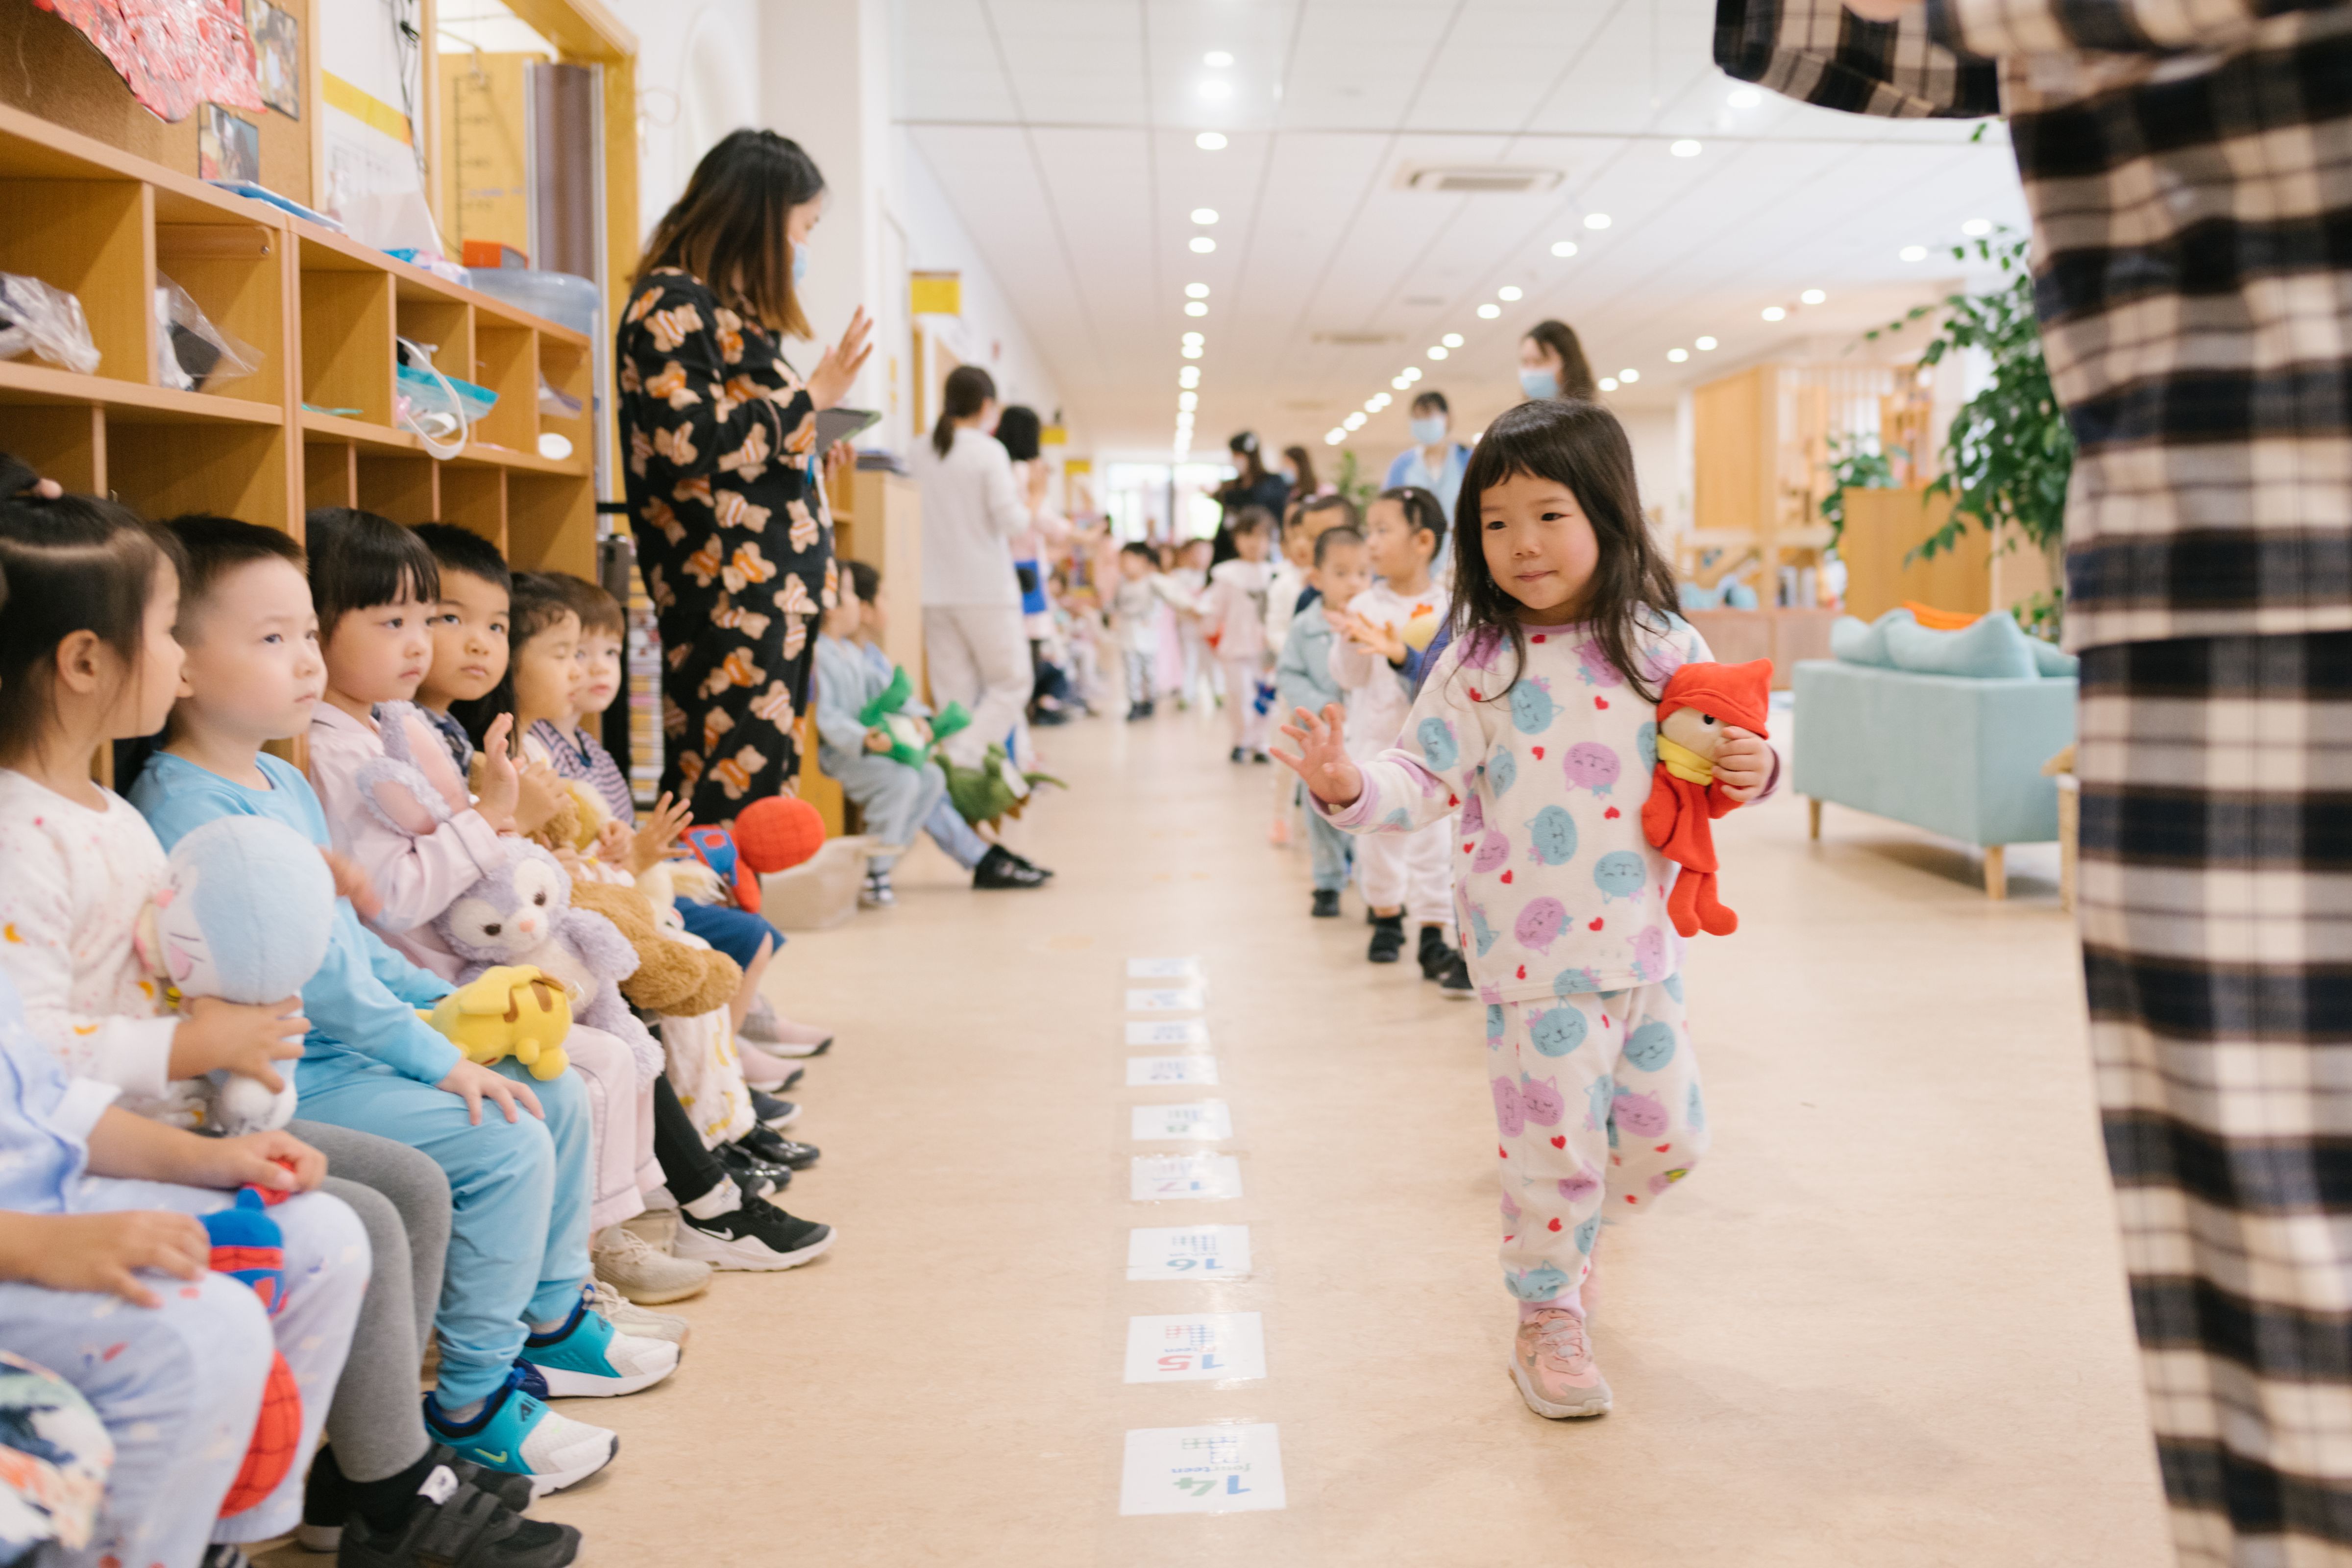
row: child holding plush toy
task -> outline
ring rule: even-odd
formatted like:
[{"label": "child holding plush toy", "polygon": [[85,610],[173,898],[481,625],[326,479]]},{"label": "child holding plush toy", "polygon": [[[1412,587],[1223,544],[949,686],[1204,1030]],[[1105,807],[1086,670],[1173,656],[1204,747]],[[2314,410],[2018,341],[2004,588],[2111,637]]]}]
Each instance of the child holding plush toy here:
[{"label": "child holding plush toy", "polygon": [[[1454,641],[1433,668],[1393,747],[1370,755],[1342,734],[1355,714],[1299,709],[1284,731],[1300,752],[1277,754],[1303,778],[1326,820],[1354,834],[1410,833],[1460,812],[1449,854],[1485,1023],[1498,1124],[1505,1282],[1519,1307],[1510,1372],[1527,1405],[1549,1418],[1601,1415],[1612,1401],[1587,1334],[1588,1287],[1601,1218],[1642,1211],[1686,1173],[1706,1150],[1707,1123],[1685,1016],[1681,940],[1668,929],[1668,863],[1643,832],[1644,801],[1662,752],[1656,713],[1667,678],[1709,658],[1703,639],[1674,613],[1674,580],[1644,526],[1627,437],[1610,413],[1589,403],[1534,400],[1490,424],[1469,462],[1454,548]],[[1726,810],[1767,790],[1773,773],[1769,746],[1744,727],[1723,725],[1705,766],[1713,802]],[[1754,676],[1681,681],[1683,695],[1744,687]]]}]

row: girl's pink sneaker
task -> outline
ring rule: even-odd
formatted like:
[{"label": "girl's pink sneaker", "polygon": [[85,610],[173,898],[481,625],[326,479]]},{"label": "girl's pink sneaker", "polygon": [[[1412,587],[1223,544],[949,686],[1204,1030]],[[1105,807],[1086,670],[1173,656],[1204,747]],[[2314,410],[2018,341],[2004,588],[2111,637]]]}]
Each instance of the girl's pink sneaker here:
[{"label": "girl's pink sneaker", "polygon": [[1594,1363],[1584,1318],[1564,1308],[1538,1310],[1518,1322],[1511,1367],[1512,1376],[1529,1409],[1549,1419],[1581,1418],[1607,1414],[1612,1406],[1612,1390]]}]

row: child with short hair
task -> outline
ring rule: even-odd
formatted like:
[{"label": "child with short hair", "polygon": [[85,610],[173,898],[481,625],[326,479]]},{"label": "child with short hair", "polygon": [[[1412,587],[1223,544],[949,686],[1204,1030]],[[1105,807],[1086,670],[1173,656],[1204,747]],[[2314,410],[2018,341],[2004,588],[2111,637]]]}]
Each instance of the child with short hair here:
[{"label": "child with short hair", "polygon": [[[1276,673],[1279,710],[1318,711],[1342,700],[1342,689],[1331,674],[1331,651],[1337,637],[1327,614],[1327,605],[1350,603],[1370,584],[1370,570],[1362,535],[1352,527],[1335,526],[1316,537],[1307,582],[1318,595],[1293,616]],[[1312,892],[1309,914],[1317,918],[1335,918],[1340,913],[1340,893],[1348,882],[1352,858],[1349,837],[1318,813],[1308,814],[1307,833],[1311,853]]]},{"label": "child with short hair", "polygon": [[1131,540],[1121,546],[1118,555],[1118,583],[1111,596],[1110,608],[1123,658],[1129,702],[1127,719],[1131,721],[1153,717],[1156,708],[1156,656],[1160,636],[1159,616],[1166,598],[1159,559],[1149,542]]},{"label": "child with short hair", "polygon": [[443,521],[417,525],[412,531],[432,552],[438,569],[438,599],[425,618],[433,647],[430,663],[413,700],[443,735],[461,773],[469,770],[475,750],[475,725],[485,727],[495,715],[483,708],[505,682],[509,658],[511,572],[497,547],[470,531]]},{"label": "child with short hair", "polygon": [[[1667,675],[1710,656],[1702,637],[1676,615],[1673,573],[1645,527],[1627,437],[1608,411],[1591,403],[1540,401],[1520,405],[1491,424],[1468,461],[1454,551],[1454,642],[1432,671],[1395,746],[1365,756],[1347,732],[1352,714],[1298,711],[1284,731],[1301,750],[1285,754],[1331,823],[1355,835],[1410,834],[1443,825],[1459,802],[1458,896],[1469,920],[1499,1132],[1505,1283],[1518,1306],[1510,1374],[1529,1408],[1551,1419],[1605,1414],[1613,1397],[1591,1354],[1586,1292],[1603,1213],[1626,1218],[1652,1205],[1706,1153],[1708,1126],[1685,1013],[1683,946],[1664,913],[1672,865],[1646,840],[1642,823],[1656,744],[1655,701]],[[1730,728],[1713,763],[1714,781],[1727,802],[1751,800],[1769,786],[1773,753],[1760,736]],[[1596,765],[1564,771],[1564,759],[1580,754]]]},{"label": "child with short hair", "polygon": [[1267,560],[1272,545],[1273,519],[1262,508],[1244,508],[1231,523],[1230,535],[1237,554],[1211,570],[1208,586],[1200,602],[1200,624],[1203,637],[1213,641],[1223,679],[1231,742],[1231,763],[1268,763],[1265,746],[1265,718],[1258,692],[1269,664],[1265,627],[1270,576]]},{"label": "child with short hair", "polygon": [[[341,905],[324,963],[302,994],[312,1026],[297,1078],[305,1118],[404,1142],[430,1155],[447,1175],[454,1207],[446,1279],[436,1323],[441,1355],[438,1385],[425,1405],[428,1432],[484,1468],[529,1477],[535,1492],[568,1486],[604,1468],[617,1447],[612,1432],[554,1414],[522,1387],[523,1363],[556,1392],[614,1394],[652,1384],[676,1367],[676,1346],[617,1333],[588,1303],[587,1216],[593,1195],[590,1116],[579,1073],[538,1081],[510,1058],[491,1068],[472,1062],[417,1015],[450,990],[446,980],[405,962]],[[320,689],[335,692],[335,647],[348,635],[341,696],[360,708],[352,688],[383,666],[421,674],[428,646],[414,612],[438,600],[430,554],[410,555],[371,525],[336,518],[312,532],[340,560],[320,574],[341,609],[320,671],[282,665],[266,637],[290,624],[301,647],[317,634],[299,549],[206,574],[183,611],[188,634],[206,653],[173,714],[167,742],[133,785],[132,798],[167,844],[225,814],[272,817],[324,847],[331,843],[327,817],[308,780],[261,745],[314,727]],[[229,549],[233,541],[198,540],[199,553]],[[485,851],[505,855],[492,834]]]},{"label": "child with short hair", "polygon": [[1177,702],[1180,710],[1189,710],[1198,696],[1213,702],[1216,697],[1216,672],[1200,616],[1200,601],[1208,589],[1213,547],[1211,539],[1198,538],[1186,541],[1177,548],[1175,568],[1163,574],[1165,594],[1175,611],[1174,624],[1180,656]]}]

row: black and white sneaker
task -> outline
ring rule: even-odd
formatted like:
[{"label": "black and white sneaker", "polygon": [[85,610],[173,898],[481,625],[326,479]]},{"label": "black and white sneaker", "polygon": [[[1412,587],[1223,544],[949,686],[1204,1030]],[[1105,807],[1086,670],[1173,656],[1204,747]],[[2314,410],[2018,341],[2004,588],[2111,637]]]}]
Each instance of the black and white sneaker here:
[{"label": "black and white sneaker", "polygon": [[1371,921],[1373,931],[1368,946],[1367,958],[1375,964],[1397,963],[1404,945],[1403,921],[1402,913],[1389,916],[1375,916]]},{"label": "black and white sneaker", "polygon": [[999,845],[991,847],[973,870],[972,885],[977,890],[994,890],[1034,888],[1041,885],[1052,875]]},{"label": "black and white sneaker", "polygon": [[708,1219],[684,1213],[674,1246],[677,1256],[698,1259],[720,1270],[774,1271],[798,1267],[823,1254],[832,1244],[835,1234],[830,1226],[797,1218],[771,1204],[749,1200],[739,1208]]},{"label": "black and white sneaker", "polygon": [[[298,1542],[307,1551],[322,1553],[337,1552],[346,1523],[356,1515],[363,1488],[344,1477],[331,1444],[319,1448],[306,1479],[301,1520],[297,1531]],[[446,1466],[457,1479],[488,1493],[496,1502],[518,1515],[527,1510],[533,1498],[530,1478],[486,1469],[458,1457],[451,1447],[433,1444],[427,1456],[436,1466]]]},{"label": "black and white sneaker", "polygon": [[803,1110],[799,1104],[757,1089],[748,1089],[755,1118],[762,1127],[780,1130],[790,1125],[800,1118]]},{"label": "black and white sneaker", "polygon": [[1458,952],[1453,955],[1449,968],[1439,983],[1442,994],[1450,999],[1471,999],[1475,996],[1475,989],[1466,965],[1466,959]]},{"label": "black and white sneaker", "polygon": [[795,1172],[815,1164],[822,1154],[817,1147],[788,1139],[764,1127],[756,1127],[737,1142],[756,1158],[772,1165],[781,1165]]},{"label": "black and white sneaker", "polygon": [[1424,924],[1420,928],[1417,959],[1425,979],[1439,982],[1448,973],[1457,954],[1454,945],[1447,940],[1443,928]]},{"label": "black and white sneaker", "polygon": [[507,1477],[456,1463],[434,1468],[396,1525],[380,1531],[362,1514],[353,1513],[337,1550],[337,1568],[410,1568],[427,1563],[494,1565],[498,1568],[562,1568],[578,1558],[582,1536],[575,1527],[525,1519],[509,1496],[512,1483],[520,1483],[528,1503],[529,1477]]},{"label": "black and white sneaker", "polygon": [[896,900],[892,879],[887,872],[869,871],[863,883],[858,898],[861,908],[887,908],[895,905]]},{"label": "black and white sneaker", "polygon": [[1336,918],[1341,914],[1340,895],[1339,889],[1314,889],[1309,911],[1313,918]]}]

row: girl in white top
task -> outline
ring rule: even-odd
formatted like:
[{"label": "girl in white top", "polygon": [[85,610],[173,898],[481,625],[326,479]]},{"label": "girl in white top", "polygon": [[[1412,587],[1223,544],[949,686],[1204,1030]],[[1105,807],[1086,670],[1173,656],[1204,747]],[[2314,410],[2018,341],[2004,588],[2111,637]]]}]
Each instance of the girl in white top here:
[{"label": "girl in white top", "polygon": [[[1674,613],[1674,577],[1646,532],[1624,432],[1599,405],[1544,400],[1517,406],[1488,426],[1465,476],[1464,522],[1455,543],[1454,639],[1432,669],[1397,744],[1368,759],[1342,732],[1355,719],[1334,706],[1285,728],[1300,754],[1276,753],[1300,773],[1328,820],[1355,834],[1408,833],[1460,813],[1450,857],[1479,991],[1497,1122],[1505,1279],[1519,1308],[1511,1373],[1526,1403],[1546,1417],[1601,1415],[1612,1394],[1592,1357],[1583,1294],[1603,1213],[1621,1219],[1648,1206],[1689,1171],[1706,1148],[1706,1117],[1684,1012],[1682,947],[1664,912],[1670,865],[1646,842],[1640,822],[1655,761],[1655,695],[1673,668],[1711,658],[1701,637]],[[1769,782],[1772,754],[1761,738],[1730,728],[1716,760],[1716,780],[1732,801],[1753,799]]]},{"label": "girl in white top", "polygon": [[1267,716],[1258,701],[1258,689],[1271,667],[1265,628],[1269,574],[1266,560],[1271,542],[1271,519],[1261,508],[1240,510],[1229,530],[1237,555],[1213,567],[1199,605],[1203,636],[1213,639],[1223,679],[1232,749],[1229,760],[1237,763],[1269,761],[1265,746]]},{"label": "girl in white top", "polygon": [[1006,448],[987,432],[997,413],[996,389],[986,371],[961,365],[947,376],[940,416],[930,438],[917,450],[913,469],[922,489],[924,635],[932,692],[940,706],[960,701],[974,717],[970,726],[941,742],[942,752],[961,767],[979,765],[990,743],[1006,743],[1021,721],[1034,683],[1010,542],[1035,526],[1045,479],[1043,465],[1034,465],[1029,496],[1021,494]]}]

